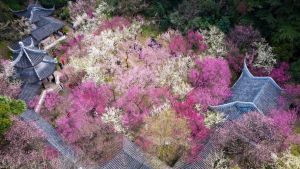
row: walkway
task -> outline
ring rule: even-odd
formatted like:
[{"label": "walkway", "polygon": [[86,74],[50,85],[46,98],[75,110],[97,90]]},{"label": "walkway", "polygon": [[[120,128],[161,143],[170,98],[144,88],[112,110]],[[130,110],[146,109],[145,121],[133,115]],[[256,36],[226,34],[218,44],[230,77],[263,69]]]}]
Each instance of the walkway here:
[{"label": "walkway", "polygon": [[[33,121],[34,121],[37,126],[46,134],[46,139],[49,144],[60,152],[60,154],[68,160],[69,164],[64,164],[63,168],[70,168],[70,166],[74,165],[78,160],[78,158],[73,151],[61,138],[57,133],[55,129],[37,113],[33,110],[31,109],[27,109],[24,113],[20,115],[21,119],[26,122]],[[27,84],[23,85],[21,94],[19,95],[19,99],[23,100],[27,103],[35,97],[40,89],[41,85],[41,81],[37,83],[33,84]]]}]

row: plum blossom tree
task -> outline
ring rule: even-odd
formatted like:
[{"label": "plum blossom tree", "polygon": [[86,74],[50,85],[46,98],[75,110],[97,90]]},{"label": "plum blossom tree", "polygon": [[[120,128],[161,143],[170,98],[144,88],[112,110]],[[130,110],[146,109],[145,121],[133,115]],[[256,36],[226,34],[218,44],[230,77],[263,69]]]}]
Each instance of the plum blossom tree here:
[{"label": "plum blossom tree", "polygon": [[290,67],[288,63],[284,62],[280,62],[282,63],[279,63],[278,67],[271,70],[273,71],[270,72],[270,76],[281,86],[282,86],[288,82],[291,78],[291,75],[288,74],[289,67]]},{"label": "plum blossom tree", "polygon": [[148,152],[158,157],[163,161],[165,161],[169,166],[173,166],[181,156],[185,155],[188,150],[190,149],[188,137],[190,136],[190,131],[187,120],[177,117],[176,112],[170,107],[166,107],[153,116],[148,116],[145,121],[145,125],[139,132],[139,136],[136,140],[136,143],[140,145]]},{"label": "plum blossom tree", "polygon": [[130,130],[137,131],[141,126],[144,121],[144,119],[150,112],[153,107],[154,106],[158,106],[165,103],[168,100],[172,102],[173,98],[171,94],[170,93],[170,88],[152,88],[148,90],[143,90],[134,87],[134,88],[130,89],[125,95],[118,99],[115,106],[121,109],[126,113],[123,116],[123,125],[129,129]]},{"label": "plum blossom tree", "polygon": [[105,107],[109,105],[109,104],[114,98],[114,96],[110,87],[106,85],[102,85],[98,86],[92,80],[88,80],[90,81],[85,82],[78,86],[73,89],[71,94],[69,96],[69,101],[71,104],[71,108],[70,110],[71,114],[83,114],[92,111],[92,113],[101,114],[105,111]]},{"label": "plum blossom tree", "polygon": [[11,118],[13,122],[13,126],[4,134],[4,140],[0,144],[1,149],[0,150],[0,161],[1,167],[8,168],[52,168],[48,161],[45,157],[43,151],[44,146],[45,148],[45,141],[44,143],[45,138],[44,134],[32,123],[26,123],[21,120],[17,117],[12,116]]},{"label": "plum blossom tree", "polygon": [[187,37],[179,36],[172,38],[172,39],[169,45],[169,49],[172,55],[181,54],[186,54],[192,56],[198,55],[209,48],[207,44],[203,42],[203,38],[202,35],[200,35],[198,31],[194,32],[195,31],[190,30],[187,35]]},{"label": "plum blossom tree", "polygon": [[69,116],[64,116],[60,118],[57,122],[58,128],[58,132],[62,134],[63,138],[72,146],[81,158],[81,161],[90,167],[94,168],[101,163],[106,161],[110,159],[115,156],[115,155],[121,147],[122,143],[122,138],[120,134],[115,133],[113,129],[109,127],[109,125],[104,124],[99,117],[94,117],[87,113],[76,113]]},{"label": "plum blossom tree", "polygon": [[67,88],[71,85],[69,84],[71,84],[73,88],[81,83],[83,78],[85,74],[86,73],[82,70],[75,69],[75,68],[69,65],[66,65],[62,71],[62,75],[60,76],[60,80],[66,89]]},{"label": "plum blossom tree", "polygon": [[226,45],[229,51],[227,57],[228,61],[230,65],[234,71],[240,72],[242,68],[242,63],[245,58],[249,64],[249,68],[253,74],[262,76],[268,75],[276,62],[275,55],[273,54],[273,50],[264,39],[260,37],[259,31],[253,29],[253,27],[251,26],[236,25],[228,34],[226,38]]},{"label": "plum blossom tree", "polygon": [[130,23],[127,19],[120,17],[116,16],[109,20],[107,20],[103,23],[101,24],[99,29],[94,32],[95,35],[99,35],[102,31],[110,29],[113,30],[117,29],[121,30],[125,27],[127,27],[131,24]]},{"label": "plum blossom tree", "polygon": [[15,98],[15,100],[21,91],[21,82],[17,80],[14,80],[10,77],[13,76],[16,72],[16,71],[9,60],[5,60],[1,59],[0,62],[0,95],[6,96],[8,97]]},{"label": "plum blossom tree", "polygon": [[292,128],[295,124],[295,123],[298,118],[295,110],[285,110],[280,109],[276,110],[272,110],[269,114],[272,118],[274,122],[277,126],[279,131],[283,136],[287,137],[292,134]]},{"label": "plum blossom tree", "polygon": [[229,32],[226,39],[228,42],[228,43],[232,44],[240,49],[245,53],[250,53],[254,52],[252,50],[255,45],[260,41],[260,36],[259,32],[252,27],[253,26],[235,25],[235,27],[229,31]]},{"label": "plum blossom tree", "polygon": [[72,20],[75,20],[78,15],[82,15],[83,13],[87,13],[88,16],[89,14],[91,19],[92,14],[90,14],[94,11],[95,11],[96,4],[97,0],[76,0],[76,2],[75,3],[71,3],[70,7],[69,5],[69,10],[70,16]]},{"label": "plum blossom tree", "polygon": [[218,128],[215,133],[213,137],[213,144],[216,149],[220,151],[223,151],[225,156],[231,157],[233,163],[237,164],[241,167],[260,167],[265,164],[274,162],[271,156],[272,153],[276,153],[284,150],[282,145],[285,138],[280,131],[279,128],[272,118],[266,116],[258,112],[250,112],[245,114],[239,119],[235,121],[226,123],[223,128]]},{"label": "plum blossom tree", "polygon": [[209,105],[216,105],[221,103],[227,99],[231,94],[229,87],[231,75],[227,61],[223,59],[219,58],[206,58],[201,61],[198,59],[196,59],[196,68],[192,69],[189,74],[189,80],[194,88],[191,92],[188,93],[188,97],[191,97],[197,103],[201,105],[202,111],[206,111]]},{"label": "plum blossom tree", "polygon": [[191,131],[190,136],[191,142],[190,144],[191,148],[189,154],[188,152],[187,160],[190,162],[201,159],[200,158],[200,156],[204,147],[204,144],[210,134],[210,130],[204,126],[204,118],[205,118],[203,114],[198,114],[196,109],[194,108],[195,102],[193,99],[189,99],[183,102],[177,102],[174,104],[174,108],[180,117],[187,118],[187,119],[189,123],[189,127]]}]

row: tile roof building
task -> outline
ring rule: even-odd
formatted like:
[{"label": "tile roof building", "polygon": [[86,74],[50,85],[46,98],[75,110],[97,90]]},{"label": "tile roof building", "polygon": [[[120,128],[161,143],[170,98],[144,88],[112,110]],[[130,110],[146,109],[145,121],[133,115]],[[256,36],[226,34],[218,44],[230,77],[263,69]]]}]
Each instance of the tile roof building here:
[{"label": "tile roof building", "polygon": [[11,49],[14,54],[13,59],[14,57],[14,61],[11,63],[17,68],[18,74],[19,74],[22,81],[26,83],[35,83],[43,80],[52,75],[56,68],[56,65],[57,61],[50,56],[46,55],[45,51],[39,50],[38,49],[34,47],[33,40],[29,46],[24,46],[23,42],[19,42],[20,49],[16,50]]},{"label": "tile roof building", "polygon": [[[15,11],[12,10],[13,13],[19,17],[23,17],[29,19],[30,23],[35,25],[35,29],[31,31],[30,36],[26,37],[21,41],[25,44],[27,43],[29,39],[33,39],[35,45],[37,46],[40,42],[59,30],[65,26],[65,24],[54,18],[50,16],[54,11],[55,9],[54,7],[49,9],[44,8],[39,5],[38,1],[37,0],[35,4],[29,4],[27,8],[25,10]],[[18,41],[11,46],[11,48],[16,50],[19,48]]]},{"label": "tile roof building", "polygon": [[223,104],[216,106],[210,106],[209,108],[213,110],[225,113],[228,117],[228,120],[233,120],[239,118],[243,113],[251,111],[256,111],[260,112],[264,114],[268,113],[271,109],[277,109],[278,105],[278,98],[284,90],[279,87],[274,80],[270,77],[256,77],[251,74],[247,67],[245,61],[244,64],[241,76],[231,89],[233,96]]},{"label": "tile roof building", "polygon": [[[271,77],[256,77],[252,75],[244,61],[242,73],[238,80],[231,89],[233,95],[223,104],[215,106],[209,106],[209,109],[215,111],[224,113],[226,117],[226,122],[219,124],[218,128],[219,127],[223,127],[225,123],[227,123],[239,118],[245,113],[252,111],[257,111],[264,114],[268,113],[271,109],[277,109],[278,105],[278,100],[279,96],[281,96],[283,89],[281,89]],[[204,147],[204,151],[202,152],[201,157],[203,160],[188,164],[185,164],[177,168],[184,169],[205,169],[212,168],[211,163],[208,158],[209,155],[215,153],[215,148],[212,146],[215,140],[211,139],[207,141]]]}]

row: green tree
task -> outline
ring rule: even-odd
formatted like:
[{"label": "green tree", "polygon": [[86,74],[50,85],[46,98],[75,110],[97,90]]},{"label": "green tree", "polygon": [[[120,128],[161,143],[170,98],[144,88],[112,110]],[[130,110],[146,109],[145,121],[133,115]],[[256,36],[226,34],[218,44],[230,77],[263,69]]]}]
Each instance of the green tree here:
[{"label": "green tree", "polygon": [[26,110],[26,105],[24,101],[20,100],[13,100],[11,99],[0,95],[0,135],[4,134],[11,126],[12,124],[11,117],[10,119],[11,114],[16,115],[18,115],[22,113]]},{"label": "green tree", "polygon": [[25,112],[26,108],[26,105],[24,101],[20,100],[13,100],[12,102],[11,100],[10,107],[12,114],[17,115],[21,114],[21,113]]}]

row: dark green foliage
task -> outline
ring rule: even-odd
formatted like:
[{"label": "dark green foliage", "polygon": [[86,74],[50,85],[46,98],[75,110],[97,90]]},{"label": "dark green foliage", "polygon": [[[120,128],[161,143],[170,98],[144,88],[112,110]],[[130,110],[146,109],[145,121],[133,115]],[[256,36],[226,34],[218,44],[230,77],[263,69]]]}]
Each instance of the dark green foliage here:
[{"label": "dark green foliage", "polygon": [[298,61],[292,63],[290,69],[290,73],[293,77],[293,80],[298,83],[300,83],[300,59],[296,60]]},{"label": "dark green foliage", "polygon": [[13,115],[18,115],[22,113],[26,110],[26,105],[24,101],[18,100],[12,100],[9,98],[2,96],[0,96],[0,135],[4,134],[9,128],[12,124],[10,117],[11,112]]},{"label": "dark green foliage", "polygon": [[22,113],[25,111],[26,111],[26,105],[24,101],[20,100],[13,100],[10,104],[10,106],[12,114],[17,115],[21,114]]},{"label": "dark green foliage", "polygon": [[44,7],[50,8],[54,6],[57,8],[60,8],[66,5],[67,5],[68,0],[39,0],[39,3]]},{"label": "dark green foliage", "polygon": [[30,0],[2,0],[2,2],[8,5],[8,7],[14,10],[21,10],[25,7],[23,6],[27,6],[29,1]]},{"label": "dark green foliage", "polygon": [[8,98],[0,95],[0,104],[8,104],[12,101]]},{"label": "dark green foliage", "polygon": [[10,118],[0,118],[0,135],[4,134],[12,125],[12,120],[11,122]]},{"label": "dark green foliage", "polygon": [[7,130],[12,124],[10,118],[10,106],[8,104],[0,103],[0,135],[7,131]]}]

